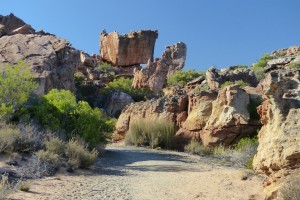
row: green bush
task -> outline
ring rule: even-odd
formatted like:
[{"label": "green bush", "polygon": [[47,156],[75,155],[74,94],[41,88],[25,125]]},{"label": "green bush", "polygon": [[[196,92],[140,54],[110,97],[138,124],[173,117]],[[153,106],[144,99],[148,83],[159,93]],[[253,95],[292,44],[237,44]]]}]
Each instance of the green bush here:
[{"label": "green bush", "polygon": [[204,72],[197,72],[194,70],[189,70],[185,71],[177,71],[167,77],[167,85],[170,86],[179,86],[183,87],[185,85],[190,81],[194,79],[200,77],[198,76],[204,75]]},{"label": "green bush", "polygon": [[30,182],[28,181],[24,181],[20,180],[19,182],[18,180],[17,187],[20,191],[29,192],[30,188]]},{"label": "green bush", "polygon": [[123,92],[130,95],[136,102],[139,101],[143,101],[147,99],[149,95],[153,94],[152,93],[148,88],[134,89],[133,90],[132,85],[133,79],[120,77],[122,78],[115,79],[111,82],[109,82],[105,89],[107,90],[119,92]]},{"label": "green bush", "polygon": [[57,154],[53,153],[49,151],[41,150],[40,150],[35,153],[35,154],[41,161],[46,162],[51,164],[57,168],[60,164],[60,156]]},{"label": "green bush", "polygon": [[61,156],[65,154],[66,144],[65,142],[56,137],[54,137],[47,141],[45,141],[45,145],[48,152],[59,155]]},{"label": "green bush", "polygon": [[153,148],[160,147],[168,149],[172,149],[174,142],[175,130],[174,123],[166,120],[158,120],[160,121],[152,120],[142,119],[137,121],[131,122],[128,133],[126,135],[126,141],[135,145],[150,145],[152,149]]},{"label": "green bush", "polygon": [[2,73],[0,75],[0,117],[3,117],[4,119],[8,119],[14,111],[20,108],[23,104],[27,102],[29,98],[31,93],[39,86],[32,78],[30,72],[30,66],[23,61],[19,61],[16,65],[9,66],[9,64],[2,69]]},{"label": "green bush", "polygon": [[244,82],[245,81],[239,80],[234,82],[228,81],[224,82],[221,86],[222,89],[228,86],[233,85],[238,85],[242,88],[248,86],[249,86],[249,84]]},{"label": "green bush", "polygon": [[99,153],[98,152],[95,148],[91,151],[90,151],[82,144],[77,140],[75,139],[71,139],[66,145],[66,149],[65,153],[69,160],[68,163],[72,165],[73,167],[78,168],[87,168],[93,164],[94,164],[97,158]]},{"label": "green bush", "polygon": [[239,140],[237,144],[234,145],[235,149],[239,151],[243,151],[244,150],[250,146],[254,145],[254,146],[258,145],[258,141],[257,137],[252,137],[254,138],[243,138]]},{"label": "green bush", "polygon": [[289,66],[288,64],[289,68],[296,69],[300,69],[300,61],[295,62],[289,63]]},{"label": "green bush", "polygon": [[30,110],[31,110],[32,114],[39,122],[43,126],[50,129],[55,130],[63,130],[67,134],[68,138],[78,135],[81,137],[92,147],[96,146],[99,143],[105,143],[110,137],[110,135],[114,128],[113,122],[98,108],[92,109],[87,102],[82,101],[76,102],[75,96],[71,92],[67,90],[62,90],[52,89],[48,94],[44,96],[36,102],[35,106],[32,106]]},{"label": "green bush", "polygon": [[189,144],[184,147],[185,152],[192,153],[190,154],[203,155],[209,155],[213,153],[211,149],[211,148],[203,146],[202,144],[196,141],[192,140]]},{"label": "green bush", "polygon": [[265,78],[266,75],[264,71],[266,70],[264,69],[266,66],[268,61],[274,58],[274,57],[269,54],[266,54],[262,56],[258,62],[254,63],[252,67],[251,68],[254,72],[256,76],[259,81]]},{"label": "green bush", "polygon": [[109,64],[107,63],[103,63],[105,64],[99,65],[99,66],[95,68],[95,72],[96,71],[103,74],[104,72],[104,74],[108,74],[112,76],[116,75],[115,74],[115,70],[114,67],[113,67]]},{"label": "green bush", "polygon": [[15,147],[17,144],[18,139],[20,135],[20,131],[16,128],[8,126],[4,127],[1,127],[0,130],[0,153],[10,153],[14,151]]}]

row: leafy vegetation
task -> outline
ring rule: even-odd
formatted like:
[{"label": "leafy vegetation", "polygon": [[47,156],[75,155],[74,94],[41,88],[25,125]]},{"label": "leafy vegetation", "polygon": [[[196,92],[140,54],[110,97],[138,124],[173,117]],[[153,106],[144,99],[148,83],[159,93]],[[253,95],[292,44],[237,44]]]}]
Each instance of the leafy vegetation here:
[{"label": "leafy vegetation", "polygon": [[121,77],[122,78],[115,79],[111,82],[109,82],[106,88],[106,90],[114,91],[119,92],[123,92],[129,94],[134,100],[135,101],[141,101],[146,100],[151,93],[152,93],[149,89],[145,88],[138,89],[134,89],[131,87],[133,80],[133,79]]},{"label": "leafy vegetation", "polygon": [[114,126],[114,122],[111,120],[98,108],[92,109],[87,102],[82,101],[76,102],[75,96],[69,91],[65,90],[61,90],[53,89],[48,94],[44,96],[36,102],[36,105],[31,108],[32,115],[38,120],[41,125],[47,128],[54,130],[61,130],[65,132],[70,139],[73,135],[78,135],[84,139],[88,143],[93,147],[100,143],[105,143],[108,138],[113,130]]},{"label": "leafy vegetation", "polygon": [[190,81],[202,75],[204,75],[204,72],[197,72],[194,70],[189,70],[185,71],[177,71],[172,74],[168,76],[167,81],[167,85],[170,86],[181,86],[181,87],[188,83]]},{"label": "leafy vegetation", "polygon": [[245,81],[239,80],[234,82],[228,81],[224,82],[221,86],[222,89],[228,86],[233,85],[238,85],[242,88],[248,86],[249,86],[249,84],[244,82]]},{"label": "leafy vegetation", "polygon": [[185,146],[184,150],[189,153],[199,155],[208,155],[212,154],[211,148],[203,146],[201,143],[194,140],[192,140],[189,144]]},{"label": "leafy vegetation", "polygon": [[128,133],[126,135],[125,139],[127,143],[133,144],[137,146],[140,145],[150,145],[152,149],[153,148],[160,147],[168,149],[172,149],[174,142],[175,130],[174,123],[166,120],[160,120],[158,121],[154,120],[150,120],[142,119],[131,123],[129,129]]},{"label": "leafy vegetation", "polygon": [[2,71],[0,75],[0,116],[6,119],[10,118],[14,111],[20,108],[23,104],[27,102],[29,98],[31,93],[38,87],[38,85],[31,76],[30,71],[30,66],[23,61],[19,61],[16,65],[9,66],[9,65],[5,66]]},{"label": "leafy vegetation", "polygon": [[300,69],[300,61],[295,62],[289,63],[289,66],[288,64],[289,68],[296,69]]},{"label": "leafy vegetation", "polygon": [[259,61],[254,64],[253,65],[251,68],[254,72],[256,76],[259,81],[265,78],[265,74],[264,69],[266,66],[268,61],[274,58],[274,57],[269,54],[266,54],[262,56]]}]

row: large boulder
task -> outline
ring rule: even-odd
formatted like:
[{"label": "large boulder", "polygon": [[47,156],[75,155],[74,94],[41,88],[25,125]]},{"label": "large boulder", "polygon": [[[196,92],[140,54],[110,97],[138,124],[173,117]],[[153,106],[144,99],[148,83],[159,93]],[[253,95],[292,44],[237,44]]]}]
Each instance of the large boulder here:
[{"label": "large boulder", "polygon": [[166,49],[163,54],[161,59],[157,59],[153,62],[149,60],[146,67],[140,70],[134,70],[134,78],[132,86],[134,88],[139,88],[148,87],[152,91],[157,94],[162,90],[166,83],[167,76],[173,73],[177,70],[181,70],[183,67],[185,62],[187,49],[185,43],[180,42],[170,46],[166,47]]},{"label": "large boulder", "polygon": [[29,64],[33,75],[40,83],[40,87],[36,90],[36,94],[41,95],[47,92],[53,88],[72,90],[73,92],[75,88],[73,76],[75,70],[80,63],[80,55],[78,51],[71,47],[69,43],[65,40],[52,35],[22,34],[18,34],[14,35],[0,37],[0,68],[7,64],[16,64],[21,59],[25,59],[25,62]]},{"label": "large boulder", "polygon": [[265,182],[266,186],[271,184],[269,191],[270,192],[274,191],[278,182],[286,176],[293,174],[296,170],[300,168],[300,123],[299,119],[300,113],[300,70],[296,69],[291,70],[287,69],[285,70],[281,70],[271,71],[262,84],[264,95],[264,101],[258,110],[261,117],[261,122],[263,126],[259,133],[259,142],[258,151],[253,161],[253,167],[258,172],[266,174],[270,178]]},{"label": "large boulder", "polygon": [[131,96],[123,92],[113,92],[110,97],[109,99],[108,97],[107,103],[105,107],[105,110],[108,116],[114,117],[117,118],[121,113],[125,106],[129,105],[129,104],[134,102],[134,101]]},{"label": "large boulder", "polygon": [[211,114],[208,119],[203,128],[200,132],[200,137],[202,141],[205,146],[214,146],[219,144],[230,145],[234,143],[243,137],[255,135],[257,130],[259,127],[258,123],[250,119],[250,114],[248,108],[250,101],[250,95],[246,91],[242,89],[237,85],[233,85],[226,87],[220,91],[216,100],[212,102],[211,108],[212,106]]},{"label": "large boulder", "polygon": [[113,64],[115,66],[130,66],[138,64],[146,64],[149,59],[153,59],[154,48],[155,46],[155,42],[158,36],[158,31],[146,30],[142,30],[140,31],[134,31],[128,34],[124,35],[120,35],[116,32],[109,33],[109,34],[104,31],[100,34],[100,54],[103,60]]}]

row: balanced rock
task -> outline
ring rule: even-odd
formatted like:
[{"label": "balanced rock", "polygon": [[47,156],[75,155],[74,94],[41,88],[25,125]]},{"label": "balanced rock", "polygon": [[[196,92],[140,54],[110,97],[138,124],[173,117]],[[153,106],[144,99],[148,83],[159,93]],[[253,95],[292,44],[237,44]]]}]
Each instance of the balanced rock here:
[{"label": "balanced rock", "polygon": [[155,46],[155,42],[158,36],[158,31],[146,30],[139,31],[134,31],[128,34],[124,35],[120,35],[116,32],[109,33],[103,32],[100,35],[100,53],[102,60],[110,63],[116,66],[130,66],[138,64],[146,64],[149,59],[153,59],[154,48]]}]

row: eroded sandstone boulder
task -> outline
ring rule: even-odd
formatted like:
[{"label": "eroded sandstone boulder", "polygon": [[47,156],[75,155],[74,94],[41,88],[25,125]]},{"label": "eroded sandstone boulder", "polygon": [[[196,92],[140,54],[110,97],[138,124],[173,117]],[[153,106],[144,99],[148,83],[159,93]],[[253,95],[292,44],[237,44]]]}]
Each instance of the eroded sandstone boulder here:
[{"label": "eroded sandstone boulder", "polygon": [[166,83],[167,76],[177,70],[181,70],[184,65],[186,57],[186,45],[182,41],[171,46],[168,46],[164,52],[161,59],[157,59],[153,62],[149,60],[146,67],[140,70],[135,70],[134,74],[134,78],[132,86],[134,88],[139,88],[148,87],[152,91],[157,94],[162,90]]},{"label": "eroded sandstone boulder", "polygon": [[100,54],[103,60],[113,64],[115,66],[130,66],[138,64],[146,64],[149,59],[153,59],[154,48],[155,46],[155,42],[158,36],[158,31],[146,30],[142,30],[140,31],[134,31],[128,34],[120,35],[116,32],[109,33],[103,32],[100,35]]},{"label": "eroded sandstone boulder", "polygon": [[36,94],[41,95],[47,92],[53,88],[66,89],[73,91],[75,88],[73,76],[75,70],[80,63],[80,55],[78,51],[71,47],[67,41],[58,37],[52,35],[20,34],[0,37],[0,68],[6,64],[16,64],[21,59],[25,59],[25,62],[31,66],[31,71],[33,75],[40,83],[40,87],[36,90]]},{"label": "eroded sandstone boulder", "polygon": [[263,126],[259,133],[259,144],[258,151],[253,161],[254,169],[258,172],[266,174],[270,178],[266,181],[266,185],[277,182],[286,176],[294,173],[300,166],[300,123],[299,119],[300,113],[300,70],[295,69],[291,70],[287,69],[285,70],[281,70],[271,71],[264,81],[262,83],[264,95],[264,102],[258,109]]}]

